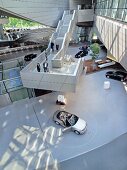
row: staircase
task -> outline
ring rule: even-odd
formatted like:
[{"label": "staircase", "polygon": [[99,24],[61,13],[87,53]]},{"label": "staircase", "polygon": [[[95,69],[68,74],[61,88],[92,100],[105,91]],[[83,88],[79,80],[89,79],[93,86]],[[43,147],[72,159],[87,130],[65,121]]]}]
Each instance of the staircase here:
[{"label": "staircase", "polygon": [[[63,17],[62,18],[59,22],[55,32],[52,35],[47,49],[43,52],[37,57],[20,72],[24,88],[25,87],[40,89],[52,90],[57,91],[66,92],[70,91],[71,92],[75,92],[78,79],[83,69],[83,64],[82,59],[77,60],[73,61],[74,62],[70,64],[66,64],[65,59],[66,61],[66,54],[70,40],[72,39],[73,33],[77,20],[77,14],[74,10],[73,14],[68,11],[64,11]],[[45,53],[46,53],[48,60],[48,66],[49,72],[44,72],[43,67],[43,62],[44,64],[46,58]],[[55,43],[54,44],[54,48],[57,45],[59,45],[59,52],[55,49],[52,53],[51,48],[51,42]],[[37,63],[40,63],[41,69],[42,67],[41,72],[37,72]]]},{"label": "staircase", "polygon": [[55,37],[53,41],[54,41],[54,43],[59,45],[60,49],[58,53],[52,58],[52,67],[56,67],[60,68],[63,64],[63,59],[66,54],[66,52],[68,48],[69,43],[72,38],[74,29],[77,21],[77,14],[75,10],[72,15],[69,10],[64,12],[61,22],[60,20],[59,23],[55,33],[53,34],[57,35],[56,37],[54,36],[52,37]]},{"label": "staircase", "polygon": [[64,40],[67,33],[70,33],[71,34],[70,37],[71,38],[73,29],[72,26],[73,28],[75,24],[72,25],[72,23],[77,22],[76,19],[77,19],[76,16],[77,18],[76,14],[77,15],[76,11],[71,14],[70,11],[64,11],[63,17],[62,18],[59,22],[55,32],[52,36],[49,44],[50,47],[50,43],[53,42],[54,42],[55,46],[57,44],[59,45],[59,49],[63,48],[62,47],[62,44]]},{"label": "staircase", "polygon": [[[68,14],[70,15],[65,15],[64,20],[63,18],[63,23],[60,28],[59,30],[57,39],[62,38],[64,37],[66,32],[67,32],[69,25],[69,24],[72,19],[72,14]],[[56,39],[56,41],[57,41],[57,40]]]},{"label": "staircase", "polygon": [[69,25],[70,20],[71,20],[73,15],[71,14],[67,14],[69,15],[65,15],[63,23],[63,25]]}]

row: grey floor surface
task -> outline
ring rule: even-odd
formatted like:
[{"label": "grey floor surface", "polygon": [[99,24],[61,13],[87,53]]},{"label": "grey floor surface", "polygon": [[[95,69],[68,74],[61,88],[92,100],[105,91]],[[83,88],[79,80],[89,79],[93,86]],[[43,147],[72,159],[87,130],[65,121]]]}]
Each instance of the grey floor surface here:
[{"label": "grey floor surface", "polygon": [[[67,106],[57,106],[55,103],[58,94],[62,93],[55,92],[45,95],[41,97],[29,100],[27,99],[17,102],[7,107],[0,109],[0,169],[8,170],[12,169],[13,170],[29,170],[42,168],[43,166],[47,167],[48,165],[53,164],[53,167],[46,170],[52,169],[53,170],[59,169],[59,162],[63,162],[76,156],[86,153],[99,147],[103,146],[108,143],[115,139],[121,135],[127,132],[127,109],[126,105],[127,101],[127,93],[122,82],[119,82],[114,80],[110,80],[111,88],[105,91],[103,87],[105,79],[105,70],[91,74],[87,75],[83,73],[78,84],[76,93],[68,93],[64,94],[67,99]],[[83,135],[77,135],[73,132],[61,133],[61,127],[55,124],[52,119],[54,113],[58,109],[63,109],[77,115],[83,119],[87,122],[87,132]],[[122,149],[121,152],[125,152]],[[118,170],[124,170],[123,168]]]},{"label": "grey floor surface", "polygon": [[126,170],[127,168],[127,132],[111,142],[89,152],[85,154],[79,155],[79,156],[60,163],[59,168],[61,170]]}]

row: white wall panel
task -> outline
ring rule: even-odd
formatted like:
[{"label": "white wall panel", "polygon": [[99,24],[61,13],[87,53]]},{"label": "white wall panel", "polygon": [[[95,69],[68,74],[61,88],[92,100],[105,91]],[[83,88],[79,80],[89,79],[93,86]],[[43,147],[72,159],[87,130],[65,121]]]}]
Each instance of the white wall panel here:
[{"label": "white wall panel", "polygon": [[47,25],[51,26],[56,27],[58,21],[61,17],[63,13],[63,11],[69,8],[69,1],[67,0],[1,0],[0,3],[0,7],[4,9],[5,11],[9,11],[9,12],[21,17],[30,19],[37,22]]},{"label": "white wall panel", "polygon": [[100,39],[102,40],[106,47],[109,51],[115,58],[117,62],[121,63],[121,64],[127,71],[127,27],[126,23],[122,23],[118,21],[111,20],[100,16],[96,16],[95,21],[95,29]]}]

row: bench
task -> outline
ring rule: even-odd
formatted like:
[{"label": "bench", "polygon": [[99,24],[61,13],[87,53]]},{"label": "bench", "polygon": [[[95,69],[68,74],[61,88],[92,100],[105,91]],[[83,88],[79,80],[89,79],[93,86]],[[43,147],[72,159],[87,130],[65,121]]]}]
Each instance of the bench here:
[{"label": "bench", "polygon": [[99,68],[102,68],[110,66],[115,64],[116,62],[113,61],[111,62],[98,65]]}]

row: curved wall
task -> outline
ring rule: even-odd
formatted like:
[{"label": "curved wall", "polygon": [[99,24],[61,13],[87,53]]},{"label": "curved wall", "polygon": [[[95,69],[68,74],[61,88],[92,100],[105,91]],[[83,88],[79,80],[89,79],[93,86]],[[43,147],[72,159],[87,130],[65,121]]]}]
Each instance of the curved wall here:
[{"label": "curved wall", "polygon": [[100,146],[100,147],[83,154],[76,157],[71,158],[60,163],[60,170],[99,170],[126,170],[127,168],[127,144],[126,146],[127,140],[127,133],[125,133],[109,143],[105,144],[102,146]]}]

